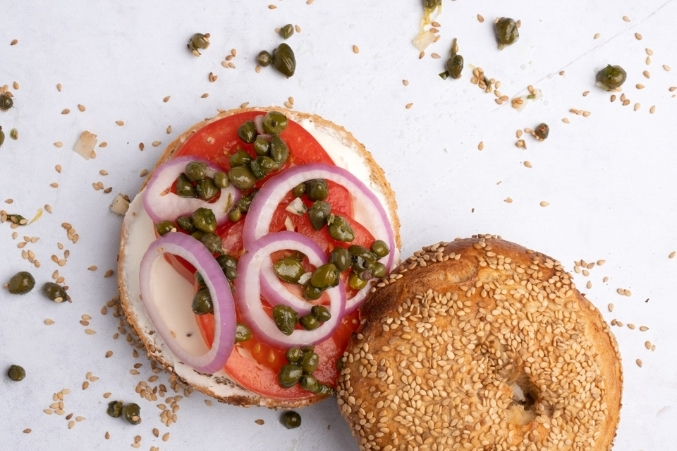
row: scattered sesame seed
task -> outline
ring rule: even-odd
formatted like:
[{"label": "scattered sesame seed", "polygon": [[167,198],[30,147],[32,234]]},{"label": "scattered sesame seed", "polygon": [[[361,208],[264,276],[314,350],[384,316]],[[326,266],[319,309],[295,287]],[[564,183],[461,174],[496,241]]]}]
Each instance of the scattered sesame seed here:
[{"label": "scattered sesame seed", "polygon": [[668,256],[668,258],[672,259],[676,257],[674,256],[677,256],[677,251],[672,251]]},{"label": "scattered sesame seed", "polygon": [[623,16],[622,20],[623,19],[626,22],[630,22],[630,18],[627,16]]},{"label": "scattered sesame seed", "polygon": [[528,168],[532,168],[532,166],[531,162],[527,161],[524,161],[524,166]]},{"label": "scattered sesame seed", "polygon": [[505,200],[504,198],[504,202],[508,203],[512,203],[513,202],[512,198],[508,197]]},{"label": "scattered sesame seed", "polygon": [[564,118],[563,117],[562,122],[565,123],[569,124],[570,122],[568,118]]},{"label": "scattered sesame seed", "polygon": [[405,107],[406,109],[410,109],[413,105],[413,103],[409,103],[405,105]]},{"label": "scattered sesame seed", "polygon": [[656,110],[656,106],[654,105],[652,107],[651,105],[649,112],[651,113],[649,114],[654,114]]},{"label": "scattered sesame seed", "polygon": [[424,58],[425,54],[424,50],[423,52],[422,50],[419,54],[419,59],[420,59]]},{"label": "scattered sesame seed", "polygon": [[432,58],[435,59],[440,59],[441,57],[440,55],[434,52],[431,55]]},{"label": "scattered sesame seed", "polygon": [[483,141],[480,141],[480,142],[477,147],[478,149],[478,150],[482,151],[484,149],[484,145]]},{"label": "scattered sesame seed", "polygon": [[647,56],[645,60],[646,65],[650,65],[652,61],[650,57]]},{"label": "scattered sesame seed", "polygon": [[357,45],[353,45],[352,47],[353,53],[358,54],[359,52],[359,47]]},{"label": "scattered sesame seed", "polygon": [[649,71],[645,70],[644,72],[643,70],[643,75],[648,79],[650,78],[650,74]]},{"label": "scattered sesame seed", "polygon": [[635,38],[638,40],[642,40],[642,35],[639,33],[635,33]]},{"label": "scattered sesame seed", "polygon": [[203,93],[201,96],[201,98],[206,98],[210,95],[207,93]]},{"label": "scattered sesame seed", "polygon": [[23,433],[28,434],[32,432],[33,431],[29,428],[27,428],[23,430]]},{"label": "scattered sesame seed", "polygon": [[269,6],[268,4],[268,9],[272,9],[271,10],[278,8],[275,5],[271,4]]},{"label": "scattered sesame seed", "polygon": [[96,265],[92,265],[87,268],[90,271],[95,271],[97,270],[97,266]]},{"label": "scattered sesame seed", "polygon": [[78,107],[79,111],[83,112],[87,109],[86,108],[84,105],[80,104],[78,104]]},{"label": "scattered sesame seed", "polygon": [[166,96],[163,98],[163,102],[166,103],[170,100],[171,96]]},{"label": "scattered sesame seed", "polygon": [[56,86],[57,90],[60,92],[62,90],[62,86],[59,82]]},{"label": "scattered sesame seed", "polygon": [[634,111],[638,111],[640,109],[641,105],[640,103],[635,103],[634,107]]},{"label": "scattered sesame seed", "polygon": [[263,419],[259,419],[255,420],[255,422],[257,425],[263,425],[265,423]]},{"label": "scattered sesame seed", "polygon": [[124,125],[124,121],[120,120],[118,120],[114,122],[119,126],[123,126]]},{"label": "scattered sesame seed", "polygon": [[645,50],[647,54],[647,55],[652,56],[654,53],[652,49],[648,48],[645,49]]},{"label": "scattered sesame seed", "polygon": [[582,95],[584,96],[584,97],[588,95],[590,91],[584,91]]},{"label": "scattered sesame seed", "polygon": [[672,68],[668,65],[664,65],[662,66],[665,71],[670,71],[671,69]]},{"label": "scattered sesame seed", "polygon": [[642,361],[641,359],[637,359],[636,362],[637,366],[641,368],[642,366]]},{"label": "scattered sesame seed", "polygon": [[89,335],[92,335],[96,333],[93,329],[85,329],[85,333]]},{"label": "scattered sesame seed", "polygon": [[144,176],[148,175],[148,171],[147,169],[143,169],[140,173],[141,178],[142,177],[146,177]]},{"label": "scattered sesame seed", "polygon": [[482,15],[478,14],[477,15],[477,20],[481,23],[485,22],[484,21],[484,17]]},{"label": "scattered sesame seed", "polygon": [[299,25],[295,25],[295,27],[294,27],[296,32],[299,33],[303,32],[302,31],[302,29]]},{"label": "scattered sesame seed", "polygon": [[545,207],[549,206],[549,202],[545,201],[541,201],[540,204],[541,207]]},{"label": "scattered sesame seed", "polygon": [[13,39],[10,43],[10,46],[13,46],[17,44],[18,42],[18,40],[17,39]]}]

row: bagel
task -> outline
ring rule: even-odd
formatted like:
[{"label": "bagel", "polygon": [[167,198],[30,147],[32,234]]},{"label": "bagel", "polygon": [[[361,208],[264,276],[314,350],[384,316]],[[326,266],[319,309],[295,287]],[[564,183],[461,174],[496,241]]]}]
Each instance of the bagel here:
[{"label": "bagel", "polygon": [[[240,385],[223,370],[213,374],[201,373],[177,359],[160,335],[150,319],[141,299],[139,284],[139,267],[142,256],[150,243],[155,239],[153,223],[144,209],[141,195],[137,195],[126,214],[122,224],[118,260],[118,281],[122,311],[144,345],[149,356],[187,385],[222,402],[243,406],[263,406],[273,408],[297,408],[312,404],[326,397],[312,395],[302,399],[286,399],[274,398],[254,392]],[[400,242],[399,225],[394,194],[382,170],[364,146],[342,127],[315,115],[302,113],[281,108],[240,108],[222,112],[212,118],[198,123],[187,130],[170,143],[159,158],[155,167],[171,159],[193,135],[203,128],[219,120],[239,113],[276,111],[281,112],[307,130],[325,149],[336,165],[348,170],[370,188],[383,205],[393,228],[397,249],[392,249],[398,263]],[[169,325],[175,327],[177,340],[182,340],[186,347],[205,347],[191,314],[186,316],[191,317]],[[151,177],[151,172],[141,188],[141,193]],[[355,211],[356,218],[365,212]],[[173,276],[165,274],[161,278],[168,279]],[[179,329],[187,333],[178,333]]]},{"label": "bagel", "polygon": [[362,450],[540,450],[577,450],[606,451],[612,448],[621,407],[622,371],[617,343],[597,308],[576,289],[571,277],[556,260],[494,236],[484,235],[428,246],[401,264],[374,290],[361,309],[363,328],[354,336],[343,358],[338,388],[338,404]]}]

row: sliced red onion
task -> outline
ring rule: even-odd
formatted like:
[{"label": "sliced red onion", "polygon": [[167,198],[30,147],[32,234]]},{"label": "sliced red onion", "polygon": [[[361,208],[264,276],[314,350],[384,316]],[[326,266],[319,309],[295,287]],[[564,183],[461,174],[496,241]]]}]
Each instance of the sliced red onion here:
[{"label": "sliced red onion", "polygon": [[251,244],[244,255],[240,259],[238,265],[239,276],[235,281],[235,300],[242,318],[252,329],[258,339],[274,346],[285,348],[293,346],[304,346],[313,345],[329,338],[339,325],[344,313],[345,303],[345,290],[342,282],[336,287],[325,290],[330,300],[329,311],[332,318],[314,330],[296,330],[290,335],[283,334],[264,310],[261,301],[261,287],[262,267],[266,261],[270,261],[271,253],[283,250],[299,250],[309,256],[318,252],[316,243],[304,236],[294,232],[283,231],[266,235]]},{"label": "sliced red onion", "polygon": [[[227,279],[218,263],[202,243],[189,235],[176,232],[170,232],[152,242],[141,260],[139,276],[140,288],[143,303],[153,324],[164,341],[179,360],[200,372],[212,374],[223,368],[234,347],[236,327],[236,319],[234,302]],[[152,277],[152,270],[155,260],[165,253],[176,255],[188,261],[202,276],[212,297],[214,309],[214,338],[211,349],[203,355],[193,355],[180,346],[163,320],[153,292]]]},{"label": "sliced red onion", "polygon": [[264,116],[263,115],[259,115],[254,118],[254,122],[257,133],[260,135],[264,134],[263,125],[263,120]]},{"label": "sliced red onion", "polygon": [[186,156],[173,159],[161,165],[155,170],[146,187],[143,199],[145,210],[155,223],[165,220],[174,220],[181,216],[191,214],[199,208],[210,208],[214,213],[218,226],[228,221],[228,213],[234,204],[241,196],[240,191],[232,185],[221,190],[219,199],[215,202],[211,203],[198,198],[184,198],[173,193],[169,190],[180,174],[184,172],[186,164],[193,161],[206,163],[208,168],[207,174],[211,176],[221,168],[206,160],[190,156]]}]

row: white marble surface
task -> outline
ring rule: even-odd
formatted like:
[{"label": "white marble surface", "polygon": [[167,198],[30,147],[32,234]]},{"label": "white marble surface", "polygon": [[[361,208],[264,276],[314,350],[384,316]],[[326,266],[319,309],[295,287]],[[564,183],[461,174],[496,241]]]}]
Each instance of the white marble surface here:
[{"label": "white marble surface", "polygon": [[[19,129],[19,141],[7,138],[0,150],[0,208],[31,217],[47,203],[54,211],[21,230],[15,241],[7,224],[0,225],[0,282],[20,270],[30,270],[41,285],[57,268],[70,287],[73,304],[56,305],[45,300],[37,290],[21,298],[0,292],[0,370],[18,362],[29,372],[22,384],[0,379],[0,449],[127,449],[140,434],[142,449],[311,450],[357,450],[333,399],[303,411],[303,427],[289,432],[278,424],[278,412],[217,405],[206,407],[202,394],[181,400],[178,422],[167,430],[160,422],[158,409],[133,392],[138,381],[151,375],[146,357],[134,358],[124,339],[113,340],[118,320],[98,311],[117,292],[115,277],[103,278],[106,270],[115,269],[120,219],[107,208],[115,193],[135,194],[142,182],[140,170],[151,167],[165,145],[185,128],[222,108],[234,108],[247,100],[252,105],[280,104],[293,95],[296,109],[319,114],[346,127],[370,149],[384,168],[398,196],[405,256],[432,242],[489,231],[554,256],[572,271],[575,260],[607,262],[575,278],[586,293],[607,318],[650,327],[649,332],[613,327],[622,352],[625,381],[623,410],[615,450],[665,450],[677,443],[677,392],[675,279],[677,260],[667,258],[677,247],[677,129],[677,101],[668,88],[677,84],[677,42],[674,38],[677,1],[560,2],[444,0],[439,40],[421,61],[410,42],[418,30],[419,0],[390,2],[270,0],[276,9],[261,1],[180,1],[52,2],[27,0],[3,2],[0,35],[0,86],[8,84],[15,97],[15,108],[0,114],[3,130]],[[303,28],[288,41],[297,54],[297,75],[287,80],[270,69],[255,73],[255,55],[282,42],[273,29],[291,22]],[[469,83],[471,63],[502,82],[501,91],[512,98],[531,84],[543,91],[543,98],[520,113]],[[594,74],[607,63],[623,65],[629,76],[623,90],[632,103],[625,107],[594,86]],[[135,428],[106,416],[104,393],[142,405],[143,423]],[[497,15],[522,19],[521,38],[515,46],[497,51],[490,24]],[[467,68],[461,81],[439,79],[452,37],[457,37]],[[109,145],[88,162],[71,150],[82,130],[90,130]],[[70,430],[64,416],[45,414],[55,392],[69,387],[64,410],[86,418]],[[551,135],[544,143],[527,137],[527,150],[515,148],[515,130],[550,123]],[[212,33],[212,46],[198,59],[185,50],[187,39],[197,31]],[[25,235],[41,239],[27,246],[42,264],[37,270],[22,258],[17,245]],[[69,221],[80,235],[78,244],[69,242],[60,223]],[[63,255],[59,241],[71,252],[65,267],[58,267],[49,257]],[[235,69],[224,69],[219,63],[236,47]],[[82,314],[92,315],[90,336],[79,323]],[[167,443],[151,435],[153,427],[172,434]],[[81,387],[89,371],[100,378],[83,391]],[[113,189],[109,195],[91,188],[98,181]],[[592,112],[589,118],[571,114],[570,107]],[[135,363],[143,363],[138,377],[129,373]],[[632,290],[630,298],[616,293],[618,287]],[[647,340],[656,345],[655,353],[644,349]],[[207,80],[210,70],[220,78],[212,84]],[[648,66],[646,47],[654,51]]]}]

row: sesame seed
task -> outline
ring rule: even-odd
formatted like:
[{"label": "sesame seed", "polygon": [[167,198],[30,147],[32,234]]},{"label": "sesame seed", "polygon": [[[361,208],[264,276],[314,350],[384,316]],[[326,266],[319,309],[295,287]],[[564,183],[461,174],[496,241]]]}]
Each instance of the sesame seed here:
[{"label": "sesame seed", "polygon": [[353,45],[352,47],[353,53],[358,54],[359,52],[359,47],[357,45]]},{"label": "sesame seed", "polygon": [[171,134],[172,130],[172,129],[171,125],[167,127],[166,132],[167,134]]},{"label": "sesame seed", "polygon": [[407,109],[411,109],[413,105],[413,103],[409,103],[405,105],[406,110]]},{"label": "sesame seed", "polygon": [[672,251],[668,256],[668,258],[672,259],[676,257],[674,256],[677,256],[677,251]]},{"label": "sesame seed", "polygon": [[639,33],[635,33],[635,38],[638,40],[642,40],[642,35]]},{"label": "sesame seed", "polygon": [[634,111],[638,111],[640,109],[641,105],[640,103],[635,103],[634,108],[633,107]]},{"label": "sesame seed", "polygon": [[641,359],[637,359],[636,362],[637,366],[641,368],[642,366],[642,361]]},{"label": "sesame seed", "polygon": [[80,104],[78,104],[78,107],[79,111],[83,112],[87,109],[86,108],[84,105]]},{"label": "sesame seed", "polygon": [[271,10],[278,8],[275,5],[271,4],[269,6],[268,4],[268,9],[272,9]]},{"label": "sesame seed", "polygon": [[630,22],[630,18],[627,16],[623,16],[622,19],[626,22]]},{"label": "sesame seed", "polygon": [[409,81],[405,79],[404,80],[403,78],[402,83],[404,86],[408,86],[409,85]]},{"label": "sesame seed", "polygon": [[478,14],[477,13],[477,18],[478,22],[483,23],[484,21],[484,17],[482,15]]},{"label": "sesame seed", "polygon": [[638,83],[637,85],[636,83],[636,88],[639,89],[643,89],[646,87],[642,84]]},{"label": "sesame seed", "polygon": [[648,79],[650,78],[650,74],[649,71],[645,70],[644,72],[643,70],[643,75]]},{"label": "sesame seed", "polygon": [[584,91],[582,95],[584,96],[584,97],[588,95],[590,91]]},{"label": "sesame seed", "polygon": [[118,120],[114,122],[119,126],[124,126],[124,121],[120,120]]},{"label": "sesame seed", "polygon": [[569,124],[570,122],[571,121],[567,118],[563,118],[562,121],[564,123]]},{"label": "sesame seed", "polygon": [[508,197],[505,200],[504,198],[504,202],[508,203],[512,203],[513,202],[512,198]]},{"label": "sesame seed", "polygon": [[613,303],[609,303],[608,306],[608,310],[609,312],[613,312],[614,308],[614,304]]},{"label": "sesame seed", "polygon": [[650,57],[648,55],[645,60],[646,65],[650,65],[652,61]]},{"label": "sesame seed", "polygon": [[546,201],[541,201],[540,204],[541,207],[545,207],[549,206],[549,203]]},{"label": "sesame seed", "polygon": [[29,428],[27,428],[23,430],[23,433],[28,434],[32,432],[33,431]]},{"label": "sesame seed", "polygon": [[431,55],[432,58],[435,59],[440,59],[441,57],[440,55],[434,52]]},{"label": "sesame seed", "polygon": [[652,106],[651,106],[649,110],[650,114],[654,114],[656,110],[656,106],[654,105]]},{"label": "sesame seed", "polygon": [[670,71],[671,69],[672,68],[668,65],[664,65],[662,66],[665,71]]},{"label": "sesame seed", "polygon": [[10,46],[13,46],[17,44],[18,42],[18,40],[17,39],[13,39],[10,43]]},{"label": "sesame seed", "polygon": [[647,55],[652,56],[654,53],[652,49],[648,48],[645,49]]},{"label": "sesame seed", "polygon": [[530,168],[532,168],[532,164],[528,161],[524,161],[524,163],[523,163],[525,167]]},{"label": "sesame seed", "polygon": [[96,333],[93,329],[85,329],[85,333],[89,335],[92,335]]},{"label": "sesame seed", "polygon": [[296,32],[299,33],[303,32],[302,31],[302,29],[299,25],[295,25],[295,27],[294,27]]},{"label": "sesame seed", "polygon": [[171,96],[166,96],[163,98],[163,102],[166,103],[170,100]]},{"label": "sesame seed", "polygon": [[170,433],[168,432],[164,434],[163,433],[162,440],[162,441],[166,442],[168,441],[170,437]]},{"label": "sesame seed", "polygon": [[478,150],[482,151],[484,149],[484,145],[483,141],[480,141],[480,142],[477,147],[478,149]]}]

